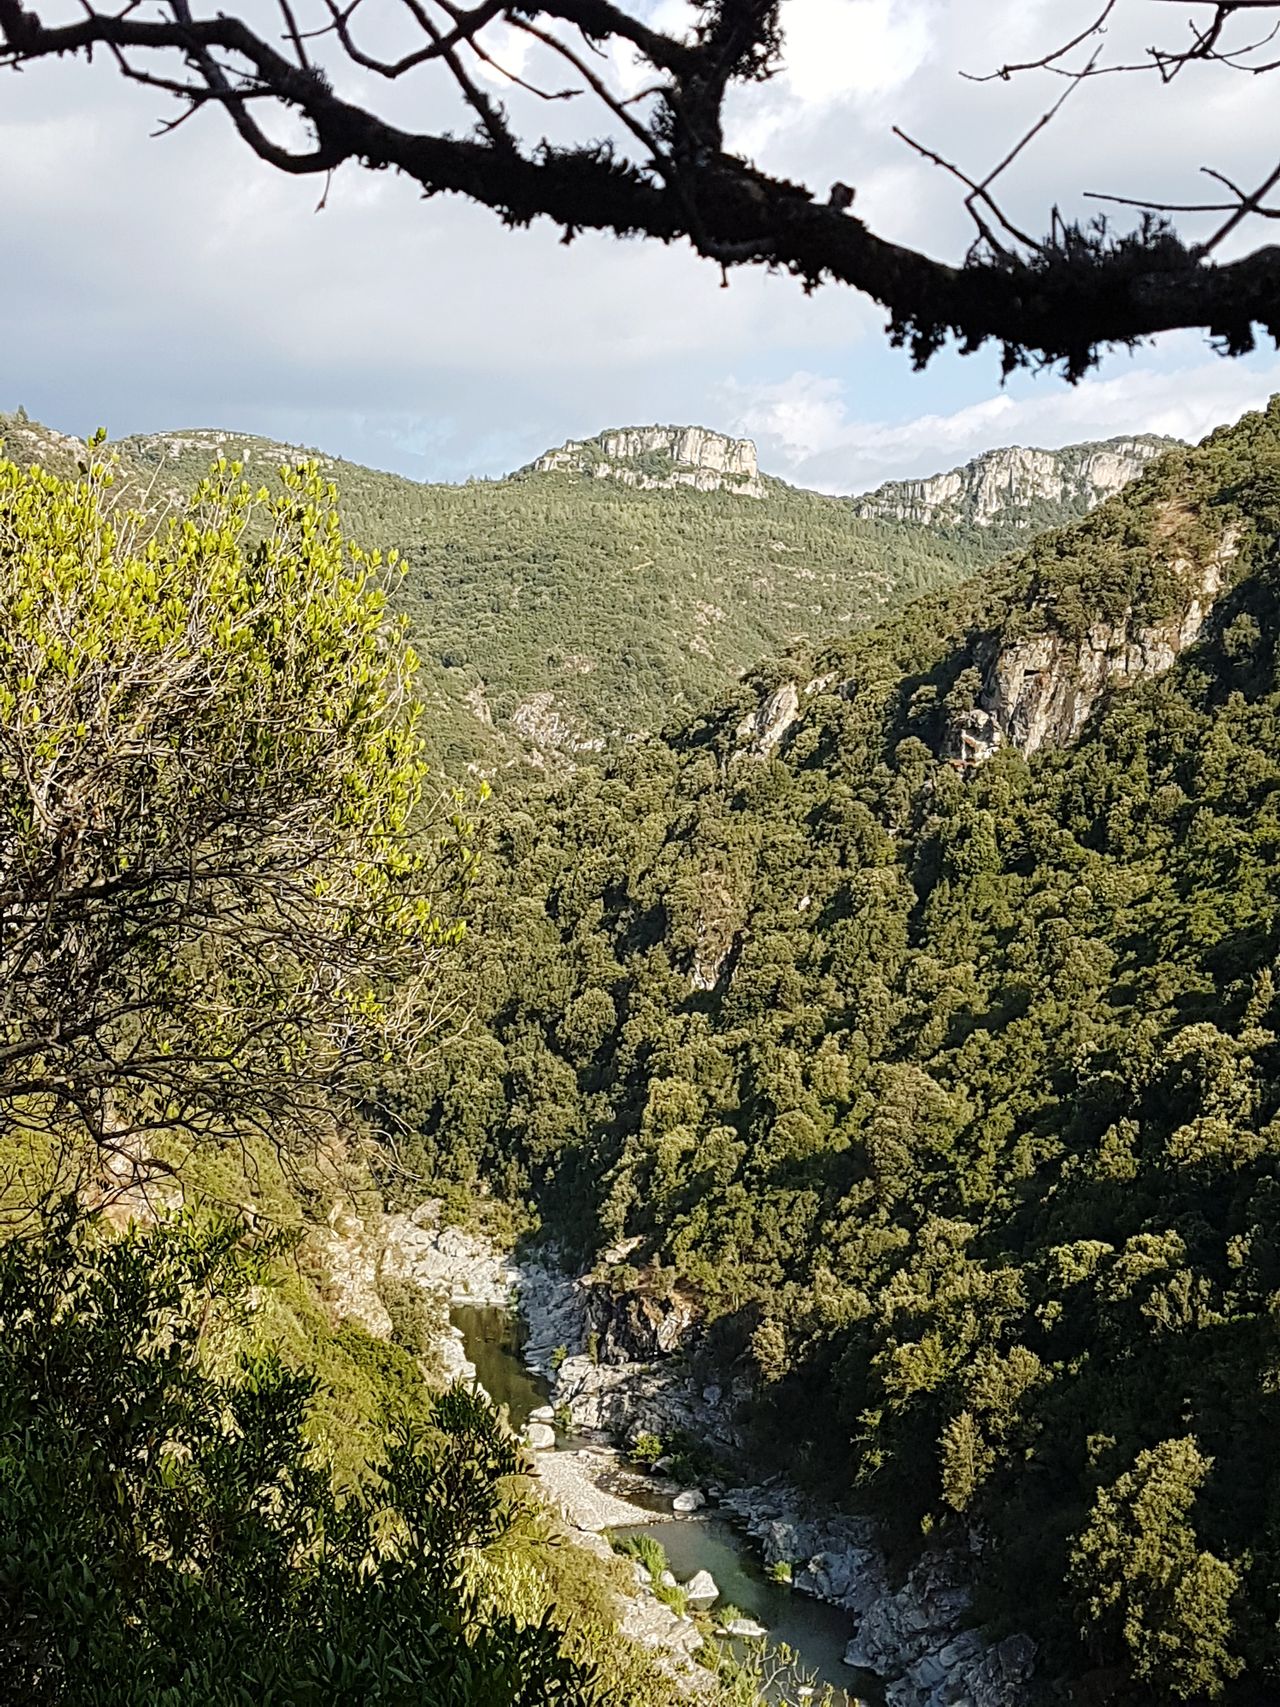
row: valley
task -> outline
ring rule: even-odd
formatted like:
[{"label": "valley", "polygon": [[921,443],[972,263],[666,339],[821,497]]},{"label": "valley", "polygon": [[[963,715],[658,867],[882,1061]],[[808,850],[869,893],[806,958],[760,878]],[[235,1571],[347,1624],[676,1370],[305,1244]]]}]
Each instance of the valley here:
[{"label": "valley", "polygon": [[[1046,1707],[1052,1701],[1250,1707],[1280,1682],[1275,1472],[1264,1445],[1277,1373],[1275,1196],[1279,1189],[1280,401],[1191,447],[1139,438],[1054,452],[998,451],[955,473],[847,499],[796,491],[759,469],[751,443],[688,427],[621,428],[560,446],[504,480],[434,488],[324,458],[271,501],[250,493],[293,448],[201,430],[121,441],[106,515],[137,508],[127,644],[181,658],[181,612],[209,613],[200,644],[253,666],[137,671],[183,764],[226,740],[229,764],[180,793],[132,735],[112,762],[129,783],[91,815],[27,819],[14,783],[13,892],[33,895],[60,861],[100,861],[65,903],[22,902],[29,948],[10,996],[75,1013],[101,987],[101,1042],[30,1089],[4,1155],[6,1191],[70,1165],[83,1106],[112,1141],[110,1170],[71,1176],[139,1240],[165,1240],[172,1206],[243,1216],[264,1249],[240,1343],[279,1361],[253,1381],[308,1380],[309,1451],[359,1507],[397,1429],[433,1444],[435,1476],[472,1478],[474,1534],[441,1596],[468,1596],[486,1655],[552,1630],[535,1657],[572,1707],[817,1701],[749,1639],[716,1653],[713,1615],[688,1617],[681,1584],[707,1568],[728,1600],[833,1685],[884,1707]],[[49,679],[50,704],[11,722],[25,763],[83,764],[90,779],[113,712],[63,713],[63,693],[99,691],[102,639],[93,629],[83,664],[59,635],[10,668],[15,696]],[[86,610],[119,567],[77,472],[87,447],[5,416],[11,488],[54,540],[86,514],[105,566],[85,583]],[[107,936],[113,896],[147,880],[168,937]],[[224,1047],[226,1006],[249,991],[275,1048]],[[170,679],[240,696],[201,725],[166,700]],[[167,550],[176,587],[211,554],[210,586],[151,599]],[[402,555],[396,572],[342,551],[342,528]],[[352,852],[296,888],[294,838],[321,869],[336,834]],[[428,1030],[396,1030],[407,991],[426,995]],[[302,1127],[281,1077],[315,1069]],[[155,1016],[120,1023],[117,992],[142,988]],[[261,712],[263,683],[287,682],[303,708]],[[191,915],[177,905],[208,865],[212,897]],[[290,955],[318,957],[301,1008]],[[227,780],[262,790],[224,819]],[[643,1552],[645,1535],[666,1545],[674,1582]],[[297,617],[256,614],[269,584]],[[350,1651],[378,1636],[361,1602]],[[69,1018],[43,1050],[79,1047]]]},{"label": "valley", "polygon": [[[1243,1513],[1270,1499],[1250,1420],[1268,1401],[1269,1195],[1274,1163],[1274,696],[1277,404],[1195,449],[1171,451],[1118,497],[953,592],[934,593],[870,631],[766,665],[687,723],[492,819],[493,890],[479,902],[468,981],[485,1016],[424,1081],[396,1088],[388,1106],[420,1131],[414,1165],[467,1187],[480,1178],[537,1207],[545,1230],[592,1279],[587,1304],[600,1360],[581,1414],[623,1430],[633,1402],[614,1381],[638,1360],[718,1395],[696,1427],[747,1438],[761,1463],[884,1525],[909,1559],[921,1533],[981,1547],[978,1597],[1008,1636],[1031,1629],[1047,1679],[1105,1656],[1169,1699],[1232,1698],[1232,1679],[1273,1662],[1246,1609],[1267,1600],[1271,1553],[1241,1546]],[[893,1700],[932,1703],[939,1687],[906,1681]],[[1160,1597],[1169,1570],[1187,1621]]]},{"label": "valley", "polygon": [[0,0],[6,391],[0,399],[0,1701],[28,1707],[1280,1707],[1280,240],[1276,128],[1280,0],[1102,0],[1077,8],[921,0],[120,0]]}]

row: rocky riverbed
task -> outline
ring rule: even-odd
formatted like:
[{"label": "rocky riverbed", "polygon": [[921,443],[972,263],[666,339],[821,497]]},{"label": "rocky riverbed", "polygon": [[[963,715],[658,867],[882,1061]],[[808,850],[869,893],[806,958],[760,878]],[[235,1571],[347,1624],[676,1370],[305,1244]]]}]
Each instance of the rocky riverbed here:
[{"label": "rocky riverbed", "polygon": [[[788,1564],[794,1588],[847,1610],[853,1632],[845,1653],[846,1664],[885,1679],[887,1707],[1027,1707],[1035,1695],[1036,1644],[1024,1634],[989,1642],[971,1620],[971,1562],[962,1552],[932,1549],[923,1553],[903,1582],[893,1581],[874,1522],[813,1511],[799,1490],[776,1484],[721,1491],[717,1504],[744,1525],[768,1564]],[[573,1279],[544,1266],[526,1265],[519,1270],[519,1306],[527,1325],[526,1358],[552,1380],[554,1402],[567,1410],[575,1425],[604,1429],[627,1441],[642,1431],[660,1436],[683,1431],[731,1458],[743,1443],[733,1417],[746,1392],[722,1381],[698,1377],[691,1359],[671,1355],[686,1348],[687,1328],[679,1303],[623,1299],[585,1278]]]},{"label": "rocky riverbed", "polygon": [[[388,1215],[382,1223],[382,1247],[375,1275],[410,1281],[436,1301],[441,1313],[440,1337],[435,1347],[447,1378],[477,1379],[476,1365],[466,1354],[463,1329],[445,1319],[444,1311],[512,1310],[525,1277],[521,1269],[481,1237],[441,1224],[437,1205],[428,1202],[409,1214]],[[568,1451],[557,1450],[548,1407],[525,1428],[530,1464],[541,1498],[559,1515],[573,1544],[607,1561],[615,1557],[603,1530],[654,1523],[653,1479],[638,1475],[624,1464],[618,1452],[603,1440]],[[619,1596],[619,1629],[650,1652],[691,1700],[714,1692],[713,1678],[692,1659],[702,1638],[695,1622],[658,1600],[638,1573],[633,1592]],[[376,1316],[363,1243],[353,1226],[336,1227],[329,1255],[331,1273],[339,1277],[342,1298],[371,1327]]]},{"label": "rocky riverbed", "polygon": [[[578,1428],[629,1442],[640,1432],[691,1434],[731,1460],[743,1445],[734,1415],[747,1390],[718,1379],[700,1377],[687,1351],[693,1317],[680,1300],[617,1296],[587,1277],[571,1278],[546,1265],[516,1262],[476,1235],[440,1225],[436,1206],[428,1203],[410,1214],[387,1217],[382,1271],[412,1281],[454,1305],[518,1305],[527,1326],[524,1357],[552,1385],[554,1406]],[[720,1491],[718,1504],[750,1534],[767,1564],[789,1564],[795,1589],[841,1607],[851,1618],[846,1663],[885,1679],[887,1707],[1027,1707],[1035,1698],[1035,1643],[1022,1634],[991,1642],[971,1623],[970,1560],[963,1552],[932,1549],[922,1554],[903,1582],[893,1580],[873,1522],[812,1510],[797,1490],[775,1483]],[[584,1451],[536,1453],[535,1462],[548,1501],[559,1509],[580,1543],[596,1551],[608,1548],[598,1530],[654,1521],[654,1513],[627,1495],[617,1454],[595,1445]],[[681,1654],[697,1636],[650,1597],[627,1614],[648,1628],[648,1642]],[[456,1329],[451,1331],[454,1366],[469,1372]]]},{"label": "rocky riverbed", "polygon": [[889,1577],[874,1524],[865,1519],[814,1515],[793,1488],[777,1485],[726,1490],[720,1507],[734,1513],[758,1542],[767,1563],[785,1562],[791,1567],[793,1587],[848,1609],[856,1621],[856,1632],[846,1648],[846,1662],[890,1680],[886,1690],[887,1707],[1025,1707],[1031,1699],[1037,1647],[1029,1637],[1017,1634],[991,1644],[969,1622],[971,1572],[964,1557],[954,1551],[925,1551],[902,1584],[895,1586]]},{"label": "rocky riverbed", "polygon": [[652,1503],[640,1504],[635,1496],[650,1494],[652,1485],[625,1469],[612,1449],[592,1447],[569,1451],[540,1450],[535,1456],[534,1465],[544,1499],[559,1510],[563,1518],[575,1529],[594,1532],[650,1524],[657,1519]]}]

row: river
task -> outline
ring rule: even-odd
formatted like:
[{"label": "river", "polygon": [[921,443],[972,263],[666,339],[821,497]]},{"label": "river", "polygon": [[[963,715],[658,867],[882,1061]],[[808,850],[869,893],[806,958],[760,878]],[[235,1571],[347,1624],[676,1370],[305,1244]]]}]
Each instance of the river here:
[{"label": "river", "polygon": [[[709,1569],[720,1590],[719,1605],[731,1604],[767,1628],[772,1642],[785,1643],[797,1652],[804,1668],[848,1697],[878,1707],[884,1701],[884,1685],[876,1677],[843,1665],[844,1649],[853,1632],[848,1612],[768,1580],[746,1537],[729,1520],[713,1515],[679,1519],[670,1514],[670,1500],[655,1490],[649,1500],[629,1489],[626,1497],[663,1515],[641,1530],[619,1530],[615,1534],[646,1533],[662,1544],[676,1578],[683,1582],[700,1569]],[[495,1403],[507,1407],[512,1426],[522,1427],[533,1410],[550,1403],[549,1384],[526,1368],[520,1356],[519,1324],[513,1312],[499,1307],[458,1306],[451,1317],[463,1335],[465,1354],[476,1367],[478,1380]],[[557,1449],[571,1450],[594,1443],[557,1428]]]}]

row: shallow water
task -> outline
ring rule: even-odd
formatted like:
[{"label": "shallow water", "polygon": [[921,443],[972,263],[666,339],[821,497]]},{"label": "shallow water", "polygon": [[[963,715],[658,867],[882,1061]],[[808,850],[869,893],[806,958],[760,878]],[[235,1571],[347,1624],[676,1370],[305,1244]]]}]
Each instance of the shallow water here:
[{"label": "shallow water", "polygon": [[784,1643],[798,1652],[805,1670],[816,1673],[820,1681],[848,1691],[851,1700],[882,1701],[882,1685],[871,1675],[853,1671],[843,1664],[843,1651],[854,1630],[848,1614],[836,1607],[770,1581],[740,1532],[725,1518],[714,1517],[691,1520],[680,1520],[613,1532],[619,1536],[648,1534],[660,1543],[678,1580],[685,1581],[700,1569],[709,1569],[721,1592],[716,1607],[731,1605],[766,1627],[772,1644]]},{"label": "shallow water", "polygon": [[500,1306],[484,1306],[454,1306],[450,1313],[452,1323],[462,1332],[466,1356],[475,1365],[479,1382],[496,1406],[506,1406],[512,1426],[519,1429],[527,1422],[532,1411],[551,1402],[549,1384],[526,1367],[520,1356],[521,1337],[515,1312]]},{"label": "shallow water", "polygon": [[[700,1569],[709,1569],[721,1593],[717,1605],[733,1605],[766,1627],[773,1643],[784,1642],[797,1651],[804,1668],[848,1695],[849,1702],[883,1703],[883,1686],[875,1677],[844,1667],[842,1657],[853,1623],[843,1610],[770,1581],[744,1535],[727,1518],[700,1515],[694,1518],[670,1518],[641,1528],[614,1531],[617,1535],[648,1534],[663,1546],[675,1576],[683,1582]],[[550,1384],[527,1369],[520,1357],[520,1327],[514,1313],[499,1307],[455,1307],[451,1319],[462,1332],[467,1357],[475,1364],[479,1381],[496,1404],[506,1406],[512,1426],[522,1427],[533,1410],[550,1402]],[[571,1450],[585,1443],[583,1437],[557,1430],[557,1447]],[[652,1509],[669,1511],[669,1502],[655,1491]]]}]

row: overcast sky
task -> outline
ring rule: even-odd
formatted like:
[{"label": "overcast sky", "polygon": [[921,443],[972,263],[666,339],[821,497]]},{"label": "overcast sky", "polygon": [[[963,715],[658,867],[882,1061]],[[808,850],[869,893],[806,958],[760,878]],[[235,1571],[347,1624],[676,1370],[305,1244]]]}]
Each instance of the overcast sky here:
[{"label": "overcast sky", "polygon": [[[1018,376],[1002,389],[996,355],[942,356],[922,375],[885,343],[876,307],[840,288],[805,297],[793,281],[740,270],[722,290],[718,270],[684,252],[586,237],[566,250],[552,227],[507,233],[490,214],[456,201],[425,202],[406,182],[345,167],[317,214],[318,183],[286,179],[251,157],[218,113],[202,114],[166,140],[150,139],[165,97],[121,83],[107,65],[55,64],[0,79],[0,221],[8,253],[0,271],[1,409],[18,406],[65,431],[126,433],[205,424],[269,434],[429,479],[501,474],[563,439],[633,422],[694,422],[755,437],[767,470],[831,491],[859,491],[886,478],[933,472],[997,444],[1053,445],[1140,429],[1194,437],[1280,391],[1280,363],[1272,351],[1233,364],[1190,335],[1112,359],[1075,389],[1051,374]],[[857,210],[881,233],[955,259],[968,238],[954,186],[892,137],[895,122],[975,170],[986,170],[1058,91],[1033,78],[977,85],[959,76],[1046,49],[1098,11],[1097,0],[785,0],[787,74],[736,98],[728,145],[823,192],[835,178],[857,184]],[[1275,147],[1276,82],[1205,69],[1166,90],[1154,79],[1102,80],[1081,90],[1008,176],[1009,207],[1037,230],[1054,202],[1074,211],[1087,188],[1197,200],[1206,163],[1247,177]],[[1123,0],[1115,52],[1179,28],[1183,11],[1154,0]],[[533,123],[593,126],[569,103],[533,109]],[[688,15],[684,0],[661,0],[649,10],[668,23]],[[509,68],[538,71],[495,28]],[[262,16],[265,0],[242,0],[250,16]]]}]

